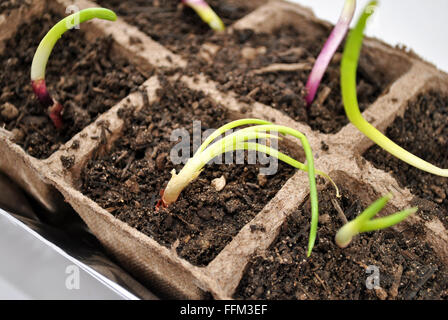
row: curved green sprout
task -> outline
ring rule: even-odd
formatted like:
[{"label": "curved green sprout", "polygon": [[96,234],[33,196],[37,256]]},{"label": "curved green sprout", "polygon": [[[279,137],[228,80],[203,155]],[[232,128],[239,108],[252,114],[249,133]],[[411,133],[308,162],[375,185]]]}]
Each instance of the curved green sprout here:
[{"label": "curved green sprout", "polygon": [[[412,166],[432,174],[444,177],[448,177],[448,169],[441,169],[431,164],[412,154],[396,144],[364,119],[359,109],[356,86],[356,73],[362,45],[363,37],[363,33],[368,19],[373,12],[367,9],[361,17],[355,28],[350,33],[348,37],[343,55],[341,66],[341,84],[344,107],[349,120],[365,135],[375,143],[389,153]],[[377,1],[372,1],[369,6],[370,7],[377,5]]]},{"label": "curved green sprout", "polygon": [[[324,173],[315,170],[312,151],[306,136],[298,131],[288,127],[275,125],[266,121],[255,119],[245,119],[235,121],[225,125],[217,130],[207,138],[197,151],[192,158],[190,158],[180,172],[176,175],[176,170],[172,170],[172,177],[162,195],[162,204],[166,207],[175,202],[184,188],[190,183],[198,177],[205,165],[217,156],[230,151],[243,150],[252,150],[262,152],[278,159],[300,170],[307,172],[309,180],[311,208],[312,214],[310,236],[308,250],[308,256],[310,255],[316,239],[318,220],[318,200],[315,173],[319,174],[329,179],[336,186],[329,176]],[[281,139],[275,135],[270,134],[265,132],[275,132],[296,137],[300,140],[305,151],[307,163],[306,165],[270,147],[248,141],[258,139]],[[229,130],[245,125],[255,125],[237,131],[211,144],[214,140]]]},{"label": "curved green sprout", "polygon": [[47,90],[45,79],[46,66],[50,55],[56,43],[66,31],[73,27],[72,20],[81,23],[96,18],[113,21],[117,19],[116,14],[110,10],[102,8],[91,8],[82,10],[63,19],[54,26],[52,28],[41,41],[34,56],[31,68],[31,77],[33,90],[38,99],[43,106],[49,109],[49,115],[57,129],[61,128],[63,124],[62,119],[62,115],[63,107],[57,102],[53,100]]},{"label": "curved green sprout", "polygon": [[418,208],[412,208],[393,214],[389,216],[372,220],[373,217],[377,215],[391,199],[393,195],[389,194],[373,203],[354,220],[344,225],[337,233],[335,239],[337,245],[342,248],[347,247],[351,242],[353,237],[360,233],[382,230],[393,226],[401,222],[411,215],[417,212]]},{"label": "curved green sprout", "polygon": [[207,3],[205,0],[181,0],[184,4],[190,7],[199,15],[202,20],[210,26],[210,28],[216,31],[225,31],[225,25],[219,17]]}]

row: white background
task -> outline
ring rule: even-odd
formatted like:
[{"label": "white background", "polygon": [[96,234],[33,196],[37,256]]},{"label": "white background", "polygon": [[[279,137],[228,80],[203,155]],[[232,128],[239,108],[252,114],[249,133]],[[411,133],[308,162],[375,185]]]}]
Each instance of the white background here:
[{"label": "white background", "polygon": [[[447,52],[448,46],[448,0],[380,0],[378,9],[374,18],[366,31],[367,35],[376,37],[392,45],[402,44],[411,49],[426,60],[431,62],[441,69],[448,72],[448,56]],[[336,23],[344,5],[345,0],[288,0],[311,8],[319,18]],[[358,0],[356,16],[352,22],[352,27],[356,22],[356,20],[362,10],[370,0]]]}]

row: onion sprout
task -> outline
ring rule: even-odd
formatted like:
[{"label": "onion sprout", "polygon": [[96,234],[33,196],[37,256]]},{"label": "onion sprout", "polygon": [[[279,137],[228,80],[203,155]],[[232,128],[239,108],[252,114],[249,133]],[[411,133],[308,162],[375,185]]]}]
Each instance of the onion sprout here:
[{"label": "onion sprout", "polygon": [[35,94],[42,106],[49,109],[49,115],[57,129],[59,129],[63,126],[62,115],[63,108],[61,104],[53,100],[47,89],[45,79],[46,66],[52,51],[56,43],[66,31],[70,30],[71,21],[78,21],[81,23],[96,18],[113,21],[117,18],[114,12],[110,10],[102,8],[88,8],[90,9],[85,9],[66,17],[56,24],[46,35],[40,43],[34,56],[31,68],[31,78],[33,90]]},{"label": "onion sprout", "polygon": [[318,89],[326,70],[338,48],[345,36],[349,28],[349,26],[353,18],[356,7],[356,0],[346,0],[344,7],[338,22],[330,35],[317,59],[308,79],[306,87],[307,91],[306,101],[308,106],[312,104],[315,98]]},{"label": "onion sprout", "polygon": [[[308,256],[310,255],[316,239],[317,228],[318,224],[318,200],[315,176],[316,173],[329,179],[335,187],[339,197],[339,192],[335,184],[328,175],[314,168],[314,161],[311,148],[305,135],[296,130],[288,127],[276,125],[266,121],[255,119],[242,119],[224,125],[207,138],[196,152],[193,157],[189,159],[181,171],[177,175],[175,168],[172,172],[172,176],[162,196],[161,203],[166,207],[175,202],[184,188],[198,177],[205,165],[217,156],[230,151],[244,150],[248,150],[261,152],[276,158],[300,170],[307,172],[309,181],[311,208],[311,226],[309,243],[308,248]],[[259,139],[281,139],[277,135],[271,134],[273,132],[288,135],[298,138],[301,142],[306,156],[306,165],[276,150],[264,145],[249,141]],[[229,130],[246,125],[255,125],[234,132],[217,141],[214,140]]]},{"label": "onion sprout", "polygon": [[401,222],[411,215],[417,212],[418,208],[413,208],[402,211],[385,217],[372,220],[384,207],[389,202],[393,195],[389,194],[376,201],[360,214],[357,218],[346,224],[337,232],[335,239],[337,245],[342,248],[347,247],[351,242],[354,236],[360,233],[376,231],[391,227]]},{"label": "onion sprout", "polygon": [[[391,140],[385,136],[378,130],[363,118],[359,109],[356,86],[356,73],[364,35],[363,34],[368,19],[373,12],[370,10],[366,10],[361,17],[356,27],[350,33],[347,40],[341,64],[341,84],[344,107],[349,120],[354,125],[366,136],[383,149],[399,159],[419,169],[432,174],[444,177],[448,177],[448,169],[441,169],[412,154],[396,144]],[[369,8],[377,5],[377,0],[370,3]]]}]

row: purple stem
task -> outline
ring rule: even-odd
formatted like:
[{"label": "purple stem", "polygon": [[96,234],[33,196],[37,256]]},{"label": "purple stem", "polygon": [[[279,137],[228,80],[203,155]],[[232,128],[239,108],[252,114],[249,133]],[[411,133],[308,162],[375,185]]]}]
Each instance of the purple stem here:
[{"label": "purple stem", "polygon": [[346,2],[340,18],[338,22],[327,40],[319,56],[316,61],[311,73],[308,79],[306,87],[307,91],[306,101],[308,106],[312,104],[315,98],[318,89],[326,70],[338,48],[345,36],[348,30],[356,8],[356,0],[346,0]]},{"label": "purple stem", "polygon": [[32,81],[32,86],[33,90],[39,101],[43,107],[48,108],[49,116],[53,123],[57,129],[62,129],[63,125],[62,113],[63,109],[62,105],[56,101],[52,99],[47,89],[45,79],[40,79],[38,80]]}]

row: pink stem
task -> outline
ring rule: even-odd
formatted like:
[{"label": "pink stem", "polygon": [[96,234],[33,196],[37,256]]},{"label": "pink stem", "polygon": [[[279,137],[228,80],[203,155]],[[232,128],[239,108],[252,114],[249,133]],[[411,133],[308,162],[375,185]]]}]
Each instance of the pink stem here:
[{"label": "pink stem", "polygon": [[48,108],[50,118],[57,129],[61,129],[63,125],[62,114],[63,109],[62,105],[58,102],[53,100],[48,92],[45,81],[45,79],[40,79],[38,80],[32,81],[32,87],[35,94],[37,98],[43,107]]},{"label": "pink stem", "polygon": [[316,61],[311,73],[308,79],[306,87],[307,91],[306,101],[308,106],[310,106],[314,100],[319,86],[326,71],[333,57],[344,38],[348,30],[354,14],[356,6],[356,0],[347,0],[341,16],[339,20],[326,42],[319,56]]},{"label": "pink stem", "polygon": [[168,208],[168,206],[163,199],[165,189],[162,189],[160,192],[160,197],[161,197],[156,204],[155,208],[156,212],[158,212],[162,206],[162,208]]},{"label": "pink stem", "polygon": [[53,106],[49,108],[49,116],[56,128],[56,129],[60,129],[63,127],[63,123],[62,114],[63,108],[61,104],[57,102],[53,105]]}]

